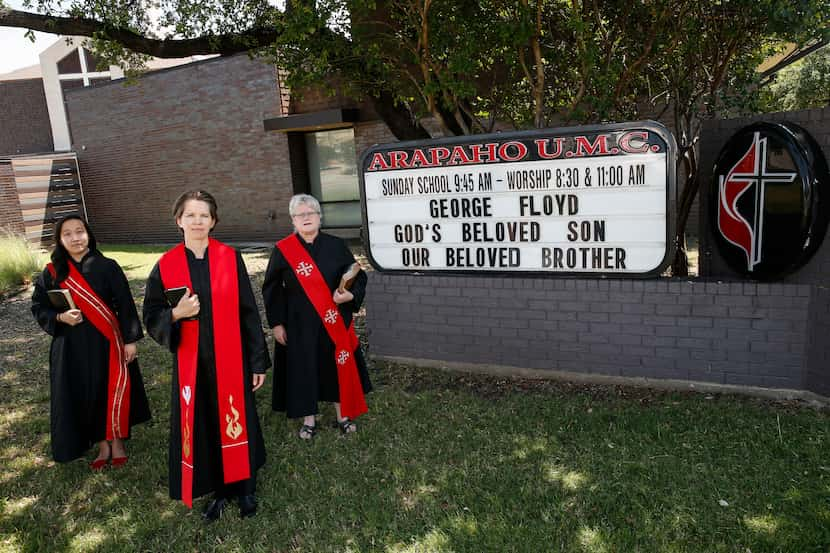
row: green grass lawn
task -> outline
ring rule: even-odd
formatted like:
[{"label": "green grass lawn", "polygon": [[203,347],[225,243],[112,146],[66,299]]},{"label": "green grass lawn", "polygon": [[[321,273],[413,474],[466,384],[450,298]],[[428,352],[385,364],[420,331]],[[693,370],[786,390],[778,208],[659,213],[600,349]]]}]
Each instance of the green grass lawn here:
[{"label": "green grass lawn", "polygon": [[[0,521],[0,551],[208,551],[557,552],[830,552],[830,418],[826,412],[795,404],[728,396],[656,392],[631,388],[569,385],[543,381],[486,377],[378,363],[370,369],[376,388],[357,434],[343,437],[334,429],[323,429],[311,444],[296,439],[297,424],[270,410],[270,380],[258,394],[258,404],[269,458],[258,479],[259,514],[242,521],[234,504],[216,524],[204,525],[198,515],[205,500],[197,500],[193,512],[167,497],[166,460],[171,356],[146,337],[140,344],[141,366],[154,417],[151,423],[135,427],[127,468],[92,474],[83,460],[61,465],[50,460],[49,446],[47,338],[30,318],[25,294],[0,303]],[[123,264],[140,304],[145,276],[163,249],[103,247]],[[246,262],[258,289],[268,252],[246,254]],[[323,424],[334,419],[327,409]]]}]

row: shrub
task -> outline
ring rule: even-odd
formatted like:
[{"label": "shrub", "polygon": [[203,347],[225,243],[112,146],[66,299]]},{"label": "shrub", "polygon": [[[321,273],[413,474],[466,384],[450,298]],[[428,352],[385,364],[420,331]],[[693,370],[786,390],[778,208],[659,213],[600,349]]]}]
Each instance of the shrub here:
[{"label": "shrub", "polygon": [[30,282],[34,273],[42,269],[45,261],[44,255],[30,246],[23,236],[7,232],[0,235],[0,295],[4,294],[17,285],[26,284]]}]

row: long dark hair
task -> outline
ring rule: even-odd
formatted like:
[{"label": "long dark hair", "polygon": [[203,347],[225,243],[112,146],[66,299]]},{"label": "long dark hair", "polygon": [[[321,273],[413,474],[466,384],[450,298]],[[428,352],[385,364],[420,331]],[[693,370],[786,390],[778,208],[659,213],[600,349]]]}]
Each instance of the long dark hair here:
[{"label": "long dark hair", "polygon": [[88,235],[88,248],[90,252],[97,252],[97,241],[87,221],[81,215],[73,214],[62,218],[56,223],[54,232],[55,246],[50,258],[56,271],[56,283],[62,282],[68,275],[70,254],[63,245],[60,240],[63,225],[70,220],[79,220],[84,226]]}]

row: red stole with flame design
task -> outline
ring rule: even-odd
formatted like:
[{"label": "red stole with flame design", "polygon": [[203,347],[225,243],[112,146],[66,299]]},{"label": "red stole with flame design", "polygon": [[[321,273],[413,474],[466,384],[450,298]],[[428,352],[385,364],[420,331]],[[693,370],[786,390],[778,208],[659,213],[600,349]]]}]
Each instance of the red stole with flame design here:
[{"label": "red stole with flame design", "polygon": [[[85,319],[91,323],[109,342],[107,419],[106,428],[106,440],[129,437],[130,389],[130,380],[124,350],[124,343],[117,317],[109,307],[96,293],[76,267],[70,261],[68,277],[60,283],[60,287],[69,291],[76,306],[82,313]],[[56,278],[56,270],[51,262],[47,267],[53,278]]]},{"label": "red stole with flame design", "polygon": [[[208,249],[215,360],[216,364],[217,392],[224,482],[229,483],[250,478],[250,470],[240,323],[237,261],[235,249],[210,238]],[[182,501],[192,509],[193,450],[193,424],[199,339],[199,320],[182,320],[180,324],[180,340],[177,351],[181,433]],[[164,289],[186,286],[193,291],[184,244],[180,244],[163,255],[158,262]]]},{"label": "red stole with flame design", "polygon": [[355,333],[353,321],[347,329],[329,288],[322,274],[307,251],[300,242],[300,236],[293,234],[276,243],[279,249],[296,275],[306,295],[319,315],[325,329],[335,346],[335,362],[337,367],[341,413],[344,417],[355,418],[368,412],[354,354],[358,346],[358,339]]}]

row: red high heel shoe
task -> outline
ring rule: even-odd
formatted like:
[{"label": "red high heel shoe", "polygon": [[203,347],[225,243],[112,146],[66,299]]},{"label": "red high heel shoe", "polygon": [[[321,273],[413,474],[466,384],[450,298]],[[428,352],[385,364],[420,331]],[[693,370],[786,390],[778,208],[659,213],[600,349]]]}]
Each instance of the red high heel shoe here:
[{"label": "red high heel shoe", "polygon": [[109,459],[97,459],[90,462],[89,465],[90,469],[95,472],[103,470],[109,462]]},{"label": "red high heel shoe", "polygon": [[128,456],[123,456],[125,457],[113,457],[111,460],[111,464],[113,468],[120,468],[126,465],[128,460]]}]

